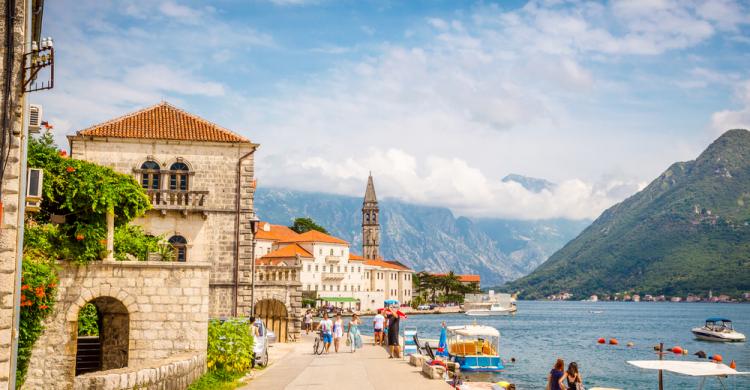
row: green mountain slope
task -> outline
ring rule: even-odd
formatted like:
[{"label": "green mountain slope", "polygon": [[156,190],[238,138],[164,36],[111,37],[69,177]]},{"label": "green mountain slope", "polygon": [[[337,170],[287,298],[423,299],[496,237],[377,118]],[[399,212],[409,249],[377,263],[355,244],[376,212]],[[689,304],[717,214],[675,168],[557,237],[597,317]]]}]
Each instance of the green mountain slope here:
[{"label": "green mountain slope", "polygon": [[595,294],[630,291],[645,294],[683,295],[688,293],[705,294],[710,288],[715,293],[739,294],[750,290],[750,133],[746,130],[730,130],[710,145],[695,161],[676,163],[641,191],[607,210],[576,238],[555,253],[532,273],[503,287],[507,290],[520,291],[522,297],[532,299],[564,291],[574,294],[574,300]]}]

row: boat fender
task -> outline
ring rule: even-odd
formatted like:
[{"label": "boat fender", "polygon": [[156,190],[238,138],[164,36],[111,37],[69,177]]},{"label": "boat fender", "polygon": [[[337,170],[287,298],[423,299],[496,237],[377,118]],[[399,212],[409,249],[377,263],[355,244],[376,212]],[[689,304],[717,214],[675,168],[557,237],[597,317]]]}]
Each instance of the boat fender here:
[{"label": "boat fender", "polygon": [[435,365],[439,365],[447,368],[447,367],[446,363],[441,360],[435,359],[430,362],[430,365],[435,366]]},{"label": "boat fender", "polygon": [[627,347],[634,347],[635,343],[634,345],[634,342],[628,342],[627,345]]},{"label": "boat fender", "polygon": [[708,359],[710,359],[718,363],[723,361],[723,357],[719,354],[715,354]]},{"label": "boat fender", "polygon": [[680,346],[675,346],[670,349],[667,351],[673,352],[675,354],[682,354],[683,350]]},{"label": "boat fender", "polygon": [[613,338],[609,340],[609,344],[612,345],[618,345],[619,343],[617,339]]},{"label": "boat fender", "polygon": [[596,341],[600,344],[605,344],[606,342],[605,338],[600,338]]},{"label": "boat fender", "polygon": [[733,360],[732,360],[729,366],[732,369],[736,369],[736,362]]}]

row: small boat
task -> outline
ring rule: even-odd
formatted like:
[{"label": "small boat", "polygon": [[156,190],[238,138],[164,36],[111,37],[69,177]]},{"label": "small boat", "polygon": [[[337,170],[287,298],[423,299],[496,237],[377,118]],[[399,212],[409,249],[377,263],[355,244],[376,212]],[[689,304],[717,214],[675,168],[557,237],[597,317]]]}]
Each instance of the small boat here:
[{"label": "small boat", "polygon": [[499,342],[500,334],[498,330],[493,327],[473,324],[474,325],[450,326],[447,328],[448,338],[448,348],[449,360],[460,364],[461,371],[466,372],[495,372],[504,369],[502,361],[499,355]]},{"label": "small boat", "polygon": [[484,316],[503,315],[514,314],[517,310],[515,302],[515,297],[509,294],[504,294],[500,293],[496,294],[491,289],[488,294],[467,294],[465,298],[463,309],[466,315],[473,316]]},{"label": "small boat", "polygon": [[734,330],[732,324],[731,320],[719,317],[713,317],[706,319],[704,327],[697,327],[692,329],[692,333],[696,336],[697,339],[708,341],[729,342],[741,342],[746,340],[745,335]]}]

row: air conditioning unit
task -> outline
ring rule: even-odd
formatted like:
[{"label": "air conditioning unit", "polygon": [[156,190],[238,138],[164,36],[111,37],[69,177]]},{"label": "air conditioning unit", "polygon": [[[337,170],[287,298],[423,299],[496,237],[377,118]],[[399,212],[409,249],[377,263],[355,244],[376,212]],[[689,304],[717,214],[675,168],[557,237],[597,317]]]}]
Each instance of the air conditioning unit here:
[{"label": "air conditioning unit", "polygon": [[42,123],[43,111],[41,105],[33,104],[29,104],[29,133],[35,134],[40,132],[42,127]]},{"label": "air conditioning unit", "polygon": [[33,212],[39,211],[41,207],[43,186],[43,169],[35,168],[28,169],[26,196],[26,211]]}]

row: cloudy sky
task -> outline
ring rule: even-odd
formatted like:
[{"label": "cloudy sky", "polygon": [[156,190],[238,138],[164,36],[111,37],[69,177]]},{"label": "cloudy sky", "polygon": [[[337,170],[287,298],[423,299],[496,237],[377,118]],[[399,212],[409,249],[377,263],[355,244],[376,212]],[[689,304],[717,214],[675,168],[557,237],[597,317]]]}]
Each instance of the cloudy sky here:
[{"label": "cloudy sky", "polygon": [[[607,207],[637,191],[674,162],[692,159],[726,129],[750,125],[750,4],[731,1],[647,0],[588,3],[573,1],[439,1],[280,0],[191,2],[185,1],[66,1],[45,2],[44,33],[56,39],[56,85],[53,91],[35,93],[63,146],[65,134],[164,100],[242,134],[263,145],[256,156],[259,185],[362,196],[368,171],[373,171],[379,196],[451,208],[458,215],[510,217],[528,219],[557,217],[594,218]],[[557,182],[553,189],[536,193],[500,180],[510,172]]]}]

